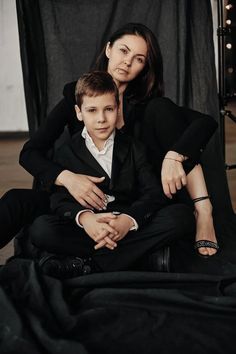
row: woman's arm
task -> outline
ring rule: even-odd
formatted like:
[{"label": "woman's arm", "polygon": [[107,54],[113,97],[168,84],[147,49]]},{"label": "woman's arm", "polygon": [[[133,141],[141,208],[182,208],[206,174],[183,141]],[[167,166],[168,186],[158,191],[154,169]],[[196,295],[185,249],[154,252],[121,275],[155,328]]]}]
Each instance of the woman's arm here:
[{"label": "woman's arm", "polygon": [[197,163],[209,140],[217,128],[218,124],[211,116],[183,107],[180,107],[167,98],[155,98],[149,102],[145,111],[144,123],[145,133],[146,137],[155,135],[162,153],[164,155],[169,151],[174,151]]},{"label": "woman's arm", "polygon": [[25,143],[20,154],[19,162],[26,170],[38,180],[43,187],[48,188],[53,184],[57,177],[64,169],[58,164],[52,161],[48,154],[49,150],[53,148],[56,141],[62,134],[68,121],[68,116],[71,112],[64,98],[55,106],[44,123],[32,137],[32,138]]},{"label": "woman's arm", "polygon": [[217,128],[217,124],[213,118],[209,116],[193,110],[178,106],[170,100],[166,98],[154,98],[147,106],[143,123],[142,138],[150,152],[150,159],[158,176],[161,172],[162,183],[164,192],[169,198],[186,184],[186,174],[190,172],[199,161],[200,157],[206,146],[209,140]]}]

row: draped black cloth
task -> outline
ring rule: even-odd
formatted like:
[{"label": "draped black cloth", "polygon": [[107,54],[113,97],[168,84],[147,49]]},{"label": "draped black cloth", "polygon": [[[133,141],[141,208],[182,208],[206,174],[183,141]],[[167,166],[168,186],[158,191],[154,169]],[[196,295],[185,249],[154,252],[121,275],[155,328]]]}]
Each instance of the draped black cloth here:
[{"label": "draped black cloth", "polygon": [[[172,353],[176,352],[234,354],[234,339],[236,327],[235,301],[236,287],[236,220],[231,204],[219,137],[217,132],[204,153],[202,161],[208,188],[213,203],[218,240],[221,248],[217,255],[206,260],[196,255],[191,244],[178,242],[171,250],[172,274],[123,272],[86,276],[63,282],[40,275],[33,262],[19,259],[12,260],[0,270],[0,327],[1,353],[129,353]],[[75,80],[91,67],[101,47],[112,32],[127,22],[140,22],[151,28],[158,38],[163,55],[164,67],[165,95],[177,103],[211,115],[219,122],[219,107],[215,72],[211,6],[209,0],[108,0],[33,0],[16,0],[17,8],[21,51],[29,126],[31,135],[62,96],[62,89],[65,83]]]},{"label": "draped black cloth", "polygon": [[167,354],[187,352],[193,354],[235,354],[236,303],[236,274],[224,279],[219,276],[214,276],[187,274],[173,274],[124,272],[90,275],[69,280],[63,283],[58,280],[39,274],[34,264],[29,261],[17,260],[10,262],[0,273],[1,286],[0,291],[0,354],[11,353],[38,354],[54,353],[67,354],[111,354],[151,354],[156,353]]}]

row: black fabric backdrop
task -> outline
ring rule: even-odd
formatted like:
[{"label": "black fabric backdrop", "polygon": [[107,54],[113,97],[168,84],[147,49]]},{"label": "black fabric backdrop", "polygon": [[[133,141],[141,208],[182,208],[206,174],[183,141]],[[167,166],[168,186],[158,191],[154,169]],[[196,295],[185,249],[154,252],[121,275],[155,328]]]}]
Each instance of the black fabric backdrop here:
[{"label": "black fabric backdrop", "polygon": [[[165,95],[180,105],[184,105],[211,115],[219,122],[219,105],[217,91],[211,7],[210,0],[119,0],[94,0],[90,1],[82,0],[35,0],[33,6],[31,0],[16,0],[20,35],[20,42],[30,133],[34,132],[40,123],[46,118],[47,114],[62,96],[62,90],[65,83],[75,80],[92,66],[101,48],[107,41],[109,34],[127,22],[141,22],[151,28],[158,38],[163,55],[164,67]],[[225,239],[229,245],[229,251],[232,257],[236,258],[232,252],[234,248],[234,237],[236,233],[235,216],[233,212],[230,198],[219,135],[218,131],[211,140],[204,154],[202,161],[208,188],[211,197],[215,215],[215,221],[221,248],[224,248]],[[229,236],[233,242],[229,243]]]},{"label": "black fabric backdrop", "polygon": [[[175,272],[168,274],[154,273],[122,272],[92,275],[73,279],[63,283],[54,279],[40,275],[35,264],[28,260],[14,259],[0,269],[0,353],[104,353],[151,354],[156,352],[165,354],[186,352],[197,354],[234,354],[236,319],[235,311],[236,303],[236,245],[235,241],[236,223],[230,200],[218,132],[212,139],[203,159],[204,169],[216,216],[215,220],[221,249],[216,256],[206,260],[195,255],[191,244],[179,243],[171,251],[172,268]],[[181,105],[185,105],[212,115],[219,121],[219,112],[214,61],[211,8],[209,0],[122,0],[118,1],[112,0],[33,0],[16,0],[17,6],[21,50],[30,133],[34,132],[47,113],[61,97],[64,84],[77,78],[91,66],[101,46],[106,40],[109,34],[123,24],[130,21],[141,22],[149,26],[157,36],[163,53],[166,96]]]},{"label": "black fabric backdrop", "polygon": [[[217,92],[213,39],[212,18],[210,0],[134,0],[94,0],[90,1],[82,0],[35,0],[33,6],[31,0],[16,0],[17,6],[22,59],[30,133],[34,132],[40,123],[46,118],[47,114],[62,96],[62,90],[65,83],[75,80],[92,66],[96,57],[112,32],[127,22],[141,22],[151,28],[158,38],[163,55],[164,67],[165,95],[178,104],[187,106],[211,115],[219,122],[219,106]],[[218,132],[211,141],[203,158],[204,169],[215,212],[222,214],[232,213],[231,206]]]}]

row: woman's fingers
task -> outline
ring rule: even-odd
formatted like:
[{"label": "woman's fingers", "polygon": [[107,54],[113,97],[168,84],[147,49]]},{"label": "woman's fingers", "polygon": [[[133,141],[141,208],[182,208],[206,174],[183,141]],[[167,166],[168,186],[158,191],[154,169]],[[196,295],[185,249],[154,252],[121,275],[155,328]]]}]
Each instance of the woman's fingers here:
[{"label": "woman's fingers", "polygon": [[187,184],[186,176],[184,176],[174,181],[162,181],[163,186],[163,190],[166,196],[171,199],[173,194],[175,194],[177,191],[183,189],[181,188]]},{"label": "woman's fingers", "polygon": [[83,206],[87,208],[94,208],[99,210],[103,209],[106,205],[106,198],[104,194],[95,183],[101,183],[104,179],[104,177],[96,177],[78,174],[70,174],[68,178],[62,184],[66,186],[72,196]]},{"label": "woman's fingers", "polygon": [[170,188],[168,183],[164,181],[162,183],[164,194],[170,199],[172,199],[172,196]]},{"label": "woman's fingers", "polygon": [[181,178],[182,185],[185,186],[187,185],[187,178],[185,173]]},{"label": "woman's fingers", "polygon": [[100,199],[93,191],[88,193],[84,198],[85,203],[89,204],[92,208],[99,210],[100,210],[106,207],[106,203],[101,199]]},{"label": "woman's fingers", "polygon": [[176,192],[176,186],[174,182],[170,182],[172,183],[169,183],[169,187],[171,194],[175,194]]},{"label": "woman's fingers", "polygon": [[175,160],[175,156],[170,158],[166,158],[163,160],[161,174],[161,178],[162,182],[163,190],[166,196],[171,199],[173,194],[174,194],[184,186],[186,185],[187,181],[186,175],[182,165],[181,161]]},{"label": "woman's fingers", "polygon": [[93,209],[93,207],[84,200],[80,198],[77,199],[77,200],[84,208],[89,209]]}]

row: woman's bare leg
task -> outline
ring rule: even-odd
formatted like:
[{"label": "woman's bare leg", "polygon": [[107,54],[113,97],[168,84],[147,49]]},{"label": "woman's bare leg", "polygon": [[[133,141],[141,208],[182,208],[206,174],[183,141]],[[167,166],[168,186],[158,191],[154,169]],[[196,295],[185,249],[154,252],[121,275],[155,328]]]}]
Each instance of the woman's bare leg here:
[{"label": "woman's bare leg", "polygon": [[[196,241],[203,240],[217,242],[213,221],[212,212],[212,205],[210,199],[206,199],[196,202],[194,205],[195,209],[196,227]],[[192,199],[208,195],[208,193],[203,172],[201,165],[197,164],[193,169],[187,176],[187,189],[189,194]],[[198,249],[199,253],[205,256],[213,255],[218,251],[213,248],[204,247]]]}]

